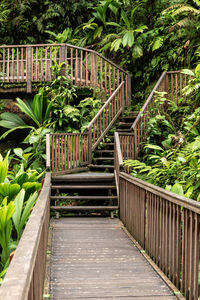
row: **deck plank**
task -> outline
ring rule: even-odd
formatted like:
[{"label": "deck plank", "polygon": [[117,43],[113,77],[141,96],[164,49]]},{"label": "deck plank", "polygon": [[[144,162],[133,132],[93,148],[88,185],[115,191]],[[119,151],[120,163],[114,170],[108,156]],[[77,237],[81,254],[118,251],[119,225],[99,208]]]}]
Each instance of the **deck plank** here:
[{"label": "deck plank", "polygon": [[63,218],[52,221],[53,231],[51,266],[51,291],[52,299],[56,300],[79,299],[83,300],[86,299],[107,299],[144,299],[152,300],[155,299],[164,300],[176,299],[171,291],[160,277],[143,257],[123,230],[120,221],[117,219],[112,220],[108,218]]}]

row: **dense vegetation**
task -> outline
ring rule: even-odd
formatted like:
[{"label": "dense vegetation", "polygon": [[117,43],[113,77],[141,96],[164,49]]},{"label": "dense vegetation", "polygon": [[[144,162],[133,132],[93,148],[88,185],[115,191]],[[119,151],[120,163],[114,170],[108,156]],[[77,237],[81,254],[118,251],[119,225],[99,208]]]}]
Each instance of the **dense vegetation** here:
[{"label": "dense vegetation", "polygon": [[[140,102],[145,98],[151,88],[151,84],[156,80],[162,71],[186,68],[194,68],[199,60],[199,46],[200,38],[198,31],[200,24],[200,0],[104,0],[100,1],[94,0],[67,0],[55,1],[27,0],[15,1],[2,0],[0,4],[0,44],[64,43],[64,42],[86,47],[99,51],[122,66],[132,74],[133,104]],[[28,120],[7,112],[2,112],[0,125],[8,130],[3,134],[2,139],[8,136],[17,129],[26,130],[26,137],[22,139],[20,145],[0,158],[0,280],[5,274],[9,261],[9,255],[16,247],[36,199],[41,186],[40,182],[43,174],[45,157],[45,133],[56,131],[83,131],[102,104],[97,91],[89,91],[90,97],[78,100],[76,88],[72,86],[68,79],[60,75],[59,70],[60,65],[56,67],[57,76],[50,86],[42,87],[36,95],[29,101],[24,102],[19,97],[17,100],[18,106]],[[196,90],[200,82],[199,72],[197,68],[196,76],[185,91],[185,97],[179,100],[178,105],[171,103],[149,122],[147,143],[143,149],[144,161],[128,162],[136,167],[132,174],[180,194],[199,200],[199,160],[200,137],[199,116],[199,95]],[[158,94],[158,103],[166,100],[164,94]]]},{"label": "dense vegetation", "polygon": [[183,67],[194,67],[198,60],[199,48],[199,39],[198,30],[200,23],[199,17],[200,13],[199,9],[200,5],[199,0],[172,0],[168,1],[162,0],[122,0],[90,1],[64,0],[57,2],[50,0],[45,1],[37,0],[30,0],[12,1],[2,0],[0,6],[0,43],[3,44],[43,43],[51,41],[56,42],[65,42],[92,48],[102,52],[107,56],[122,65],[132,73],[133,77],[133,86],[135,93],[133,98],[137,101],[141,100],[144,90],[153,80],[157,78],[162,71],[179,69]]},{"label": "dense vegetation", "polygon": [[127,160],[124,164],[132,168],[131,174],[136,177],[169,190],[180,195],[200,201],[200,184],[199,180],[200,174],[200,115],[199,117],[200,107],[199,89],[200,81],[200,64],[195,68],[195,73],[189,70],[185,70],[192,78],[187,86],[183,90],[183,96],[176,103],[165,98],[165,92],[161,93],[157,93],[154,110],[156,113],[154,117],[151,117],[146,127],[147,139],[143,146],[139,156],[139,160]]}]

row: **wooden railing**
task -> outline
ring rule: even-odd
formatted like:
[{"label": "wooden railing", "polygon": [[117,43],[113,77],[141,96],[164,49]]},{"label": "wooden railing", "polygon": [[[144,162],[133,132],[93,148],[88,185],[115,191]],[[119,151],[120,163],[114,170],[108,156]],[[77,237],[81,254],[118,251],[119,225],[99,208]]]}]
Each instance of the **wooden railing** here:
[{"label": "wooden railing", "polygon": [[121,68],[95,51],[67,44],[40,44],[38,45],[32,45],[0,46],[0,83],[18,83],[22,82],[27,83],[27,92],[31,92],[32,88],[32,83],[46,81],[52,81],[53,77],[51,68],[55,63],[59,64],[63,63],[62,73],[72,80],[73,85],[88,86],[98,87],[106,91],[106,93],[111,94],[122,81],[125,81],[126,100],[130,100],[130,95],[131,91],[130,86],[130,75]]},{"label": "wooden railing", "polygon": [[33,83],[45,81],[47,82],[53,80],[52,66],[56,64],[62,64],[61,73],[71,79],[73,84],[79,86],[89,86],[102,89],[108,99],[87,127],[84,133],[72,133],[47,135],[47,169],[56,172],[70,172],[81,168],[91,162],[92,152],[97,146],[111,127],[123,110],[125,105],[129,105],[131,94],[131,79],[129,74],[112,62],[95,51],[66,44],[45,44],[42,45],[0,46],[0,83],[18,83],[23,82],[27,84],[27,91],[31,92]]},{"label": "wooden railing", "polygon": [[128,230],[131,234],[163,272],[171,281],[184,295],[186,299],[190,299],[197,300],[200,295],[199,269],[200,259],[200,204],[196,201],[182,197],[170,192],[133,177],[123,172],[119,172],[119,179],[120,207],[120,218]]},{"label": "wooden railing", "polygon": [[123,81],[112,94],[107,101],[99,111],[97,114],[89,124],[87,127],[88,132],[91,132],[91,136],[92,150],[93,151],[106,134],[112,126],[122,112],[124,108],[125,104],[125,100],[124,89],[125,82]]},{"label": "wooden railing", "polygon": [[123,161],[129,159],[137,159],[141,148],[146,139],[147,131],[147,123],[150,118],[159,112],[160,107],[156,101],[155,91],[166,92],[166,98],[177,103],[179,98],[182,97],[182,88],[187,84],[190,77],[179,72],[171,72],[163,73],[141,110],[132,126],[133,133],[115,133],[115,173],[118,184],[120,203],[120,217],[123,222],[129,231],[136,240],[177,288],[181,290],[186,299],[192,299],[197,300],[200,295],[200,278],[199,274],[200,270],[200,204],[196,201],[182,197],[141,180],[135,178],[129,175],[130,169],[123,165]]},{"label": "wooden railing", "polygon": [[51,175],[48,171],[46,175],[43,187],[41,191],[36,204],[27,223],[20,241],[0,289],[0,299],[5,300],[9,300],[13,299],[18,300],[41,300],[43,297],[43,293],[45,274],[46,252],[49,225],[50,207],[49,209],[50,201],[49,202],[50,191]]},{"label": "wooden railing", "polygon": [[47,170],[51,169],[54,173],[68,170],[70,172],[75,169],[78,169],[90,163],[90,155],[89,148],[90,150],[89,137],[89,133],[57,133],[53,134],[48,134],[46,138],[47,152],[46,166]]}]

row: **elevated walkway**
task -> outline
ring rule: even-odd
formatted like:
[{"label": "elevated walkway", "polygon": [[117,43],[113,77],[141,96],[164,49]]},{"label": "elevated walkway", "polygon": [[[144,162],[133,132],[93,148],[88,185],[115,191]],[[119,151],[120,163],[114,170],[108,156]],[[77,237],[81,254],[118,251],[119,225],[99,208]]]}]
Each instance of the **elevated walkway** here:
[{"label": "elevated walkway", "polygon": [[125,232],[122,224],[119,219],[85,217],[79,218],[68,217],[57,220],[52,220],[53,231],[51,257],[51,275],[50,292],[52,300],[56,300],[79,299],[83,300],[90,299],[100,300],[122,299],[127,300],[131,299],[144,300],[168,300],[176,298],[166,284],[146,260]]}]

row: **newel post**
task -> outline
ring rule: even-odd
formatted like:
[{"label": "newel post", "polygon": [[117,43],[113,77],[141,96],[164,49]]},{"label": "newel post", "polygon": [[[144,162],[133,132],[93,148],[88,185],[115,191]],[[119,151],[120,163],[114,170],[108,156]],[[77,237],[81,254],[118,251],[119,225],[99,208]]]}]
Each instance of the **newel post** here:
[{"label": "newel post", "polygon": [[98,62],[97,55],[95,53],[91,53],[91,86],[96,87],[97,87],[98,77]]},{"label": "newel post", "polygon": [[32,91],[32,77],[33,61],[32,50],[32,46],[31,48],[30,46],[26,48],[26,75],[27,89],[27,93],[31,93]]},{"label": "newel post", "polygon": [[92,161],[92,133],[91,128],[92,127],[88,128],[88,158],[90,164]]},{"label": "newel post", "polygon": [[61,69],[61,75],[64,76],[66,75],[66,45],[61,45],[60,48],[60,64],[63,63],[63,65]]},{"label": "newel post", "polygon": [[46,171],[50,171],[50,134],[46,134]]},{"label": "newel post", "polygon": [[128,74],[127,77],[127,100],[126,98],[127,104],[129,104],[130,106],[131,102],[131,93],[132,95],[131,86],[131,74]]}]

